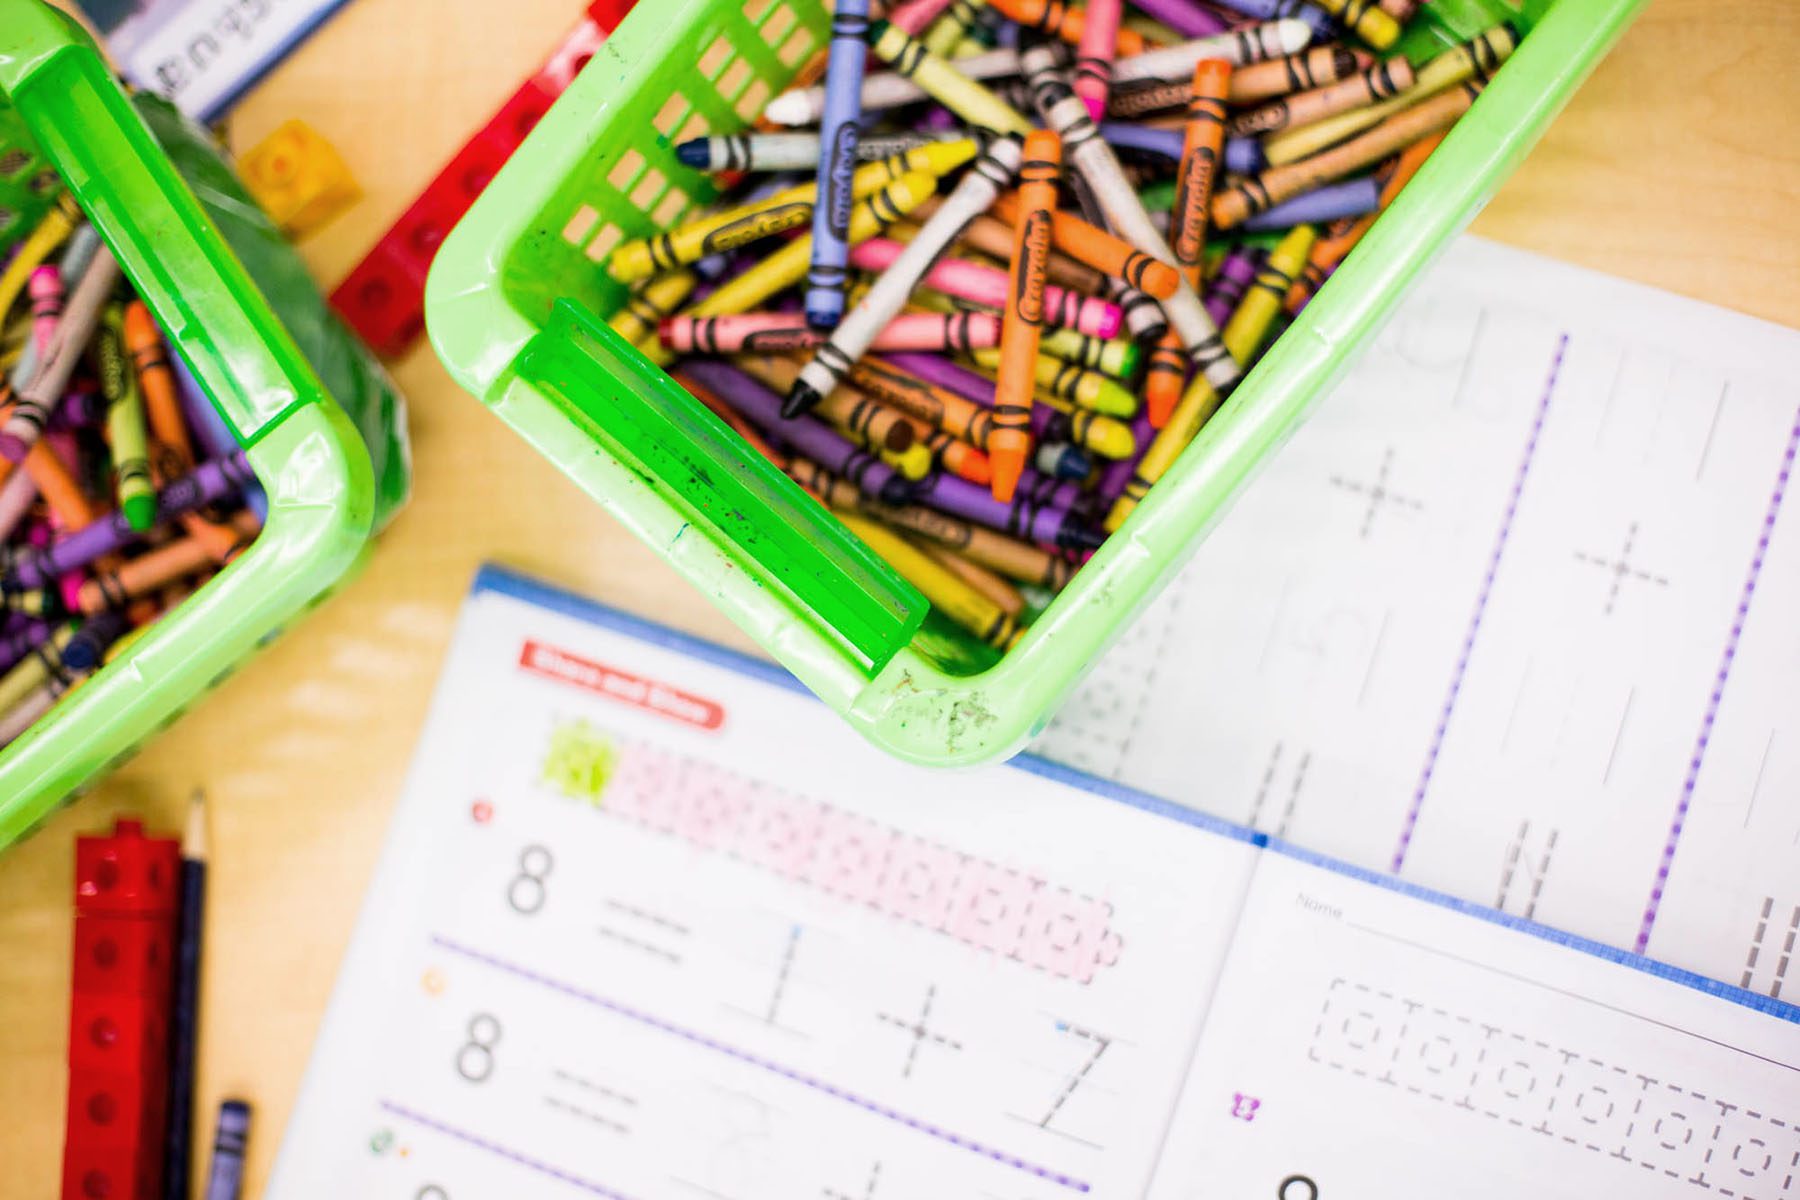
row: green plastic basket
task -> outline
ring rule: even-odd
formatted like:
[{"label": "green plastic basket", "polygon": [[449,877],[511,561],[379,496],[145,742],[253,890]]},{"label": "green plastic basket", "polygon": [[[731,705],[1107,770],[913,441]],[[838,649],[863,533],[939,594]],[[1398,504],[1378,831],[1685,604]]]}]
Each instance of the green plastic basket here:
[{"label": "green plastic basket", "polygon": [[0,0],[0,116],[20,122],[46,164],[61,176],[238,440],[269,496],[267,526],[245,553],[62,702],[22,738],[0,752],[0,848],[22,836],[55,805],[154,732],[290,618],[338,581],[357,561],[376,521],[379,497],[369,451],[345,410],[335,403],[290,334],[117,83],[84,30],[40,0]]},{"label": "green plastic basket", "polygon": [[974,764],[1011,754],[1039,729],[1057,703],[1180,566],[1250,476],[1286,439],[1394,307],[1409,284],[1509,174],[1642,5],[1641,0],[1437,0],[1405,47],[1416,57],[1509,18],[1527,38],[1399,200],[1135,512],[1002,660],[986,666],[926,617],[926,602],[821,508],[603,323],[626,295],[600,266],[617,241],[665,227],[711,196],[707,179],[677,163],[672,147],[688,137],[741,130],[822,45],[829,19],[821,0],[667,0],[638,6],[515,154],[442,247],[426,287],[427,326],[440,356],[456,379],[649,544],[866,737],[902,758],[930,765]]}]

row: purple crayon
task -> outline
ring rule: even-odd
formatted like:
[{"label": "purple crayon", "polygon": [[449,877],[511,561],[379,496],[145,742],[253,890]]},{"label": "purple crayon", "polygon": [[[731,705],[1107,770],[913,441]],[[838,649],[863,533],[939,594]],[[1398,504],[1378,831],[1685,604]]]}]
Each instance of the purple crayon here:
[{"label": "purple crayon", "polygon": [[1204,301],[1208,314],[1221,326],[1229,319],[1257,274],[1262,256],[1253,247],[1240,246],[1231,250],[1222,261],[1216,274],[1209,283]]},{"label": "purple crayon", "polygon": [[[18,552],[14,562],[0,562],[0,590],[15,591],[49,586],[58,576],[87,565],[100,556],[120,550],[144,536],[132,529],[123,511],[108,515],[46,547]],[[215,503],[256,480],[242,450],[200,465],[192,473],[170,483],[158,493],[154,525],[161,525],[185,513]]]},{"label": "purple crayon", "polygon": [[1302,20],[1312,29],[1317,40],[1331,40],[1338,35],[1336,23],[1329,13],[1306,0],[1215,0],[1219,5],[1255,19],[1267,21],[1290,17]]},{"label": "purple crayon", "polygon": [[885,463],[837,434],[828,426],[808,415],[785,420],[781,415],[781,398],[745,373],[727,363],[717,360],[695,358],[680,360],[675,374],[688,377],[730,405],[766,435],[779,441],[838,476],[853,482],[866,494],[889,503],[903,503],[908,493],[907,483]]},{"label": "purple crayon", "polygon": [[1228,27],[1226,22],[1216,14],[1188,0],[1130,0],[1133,6],[1187,39],[1213,36],[1225,32]]},{"label": "purple crayon", "polygon": [[[1099,125],[1103,140],[1116,148],[1139,151],[1178,161],[1182,158],[1184,146],[1184,132],[1178,129],[1166,129],[1120,121],[1103,121]],[[1225,169],[1232,174],[1251,175],[1261,171],[1266,164],[1260,142],[1253,137],[1228,138],[1225,144]]]},{"label": "purple crayon", "polygon": [[1110,510],[1114,502],[1121,496],[1136,470],[1137,464],[1155,436],[1155,430],[1150,424],[1148,409],[1144,407],[1135,417],[1130,427],[1138,451],[1133,455],[1106,463],[1091,499],[1094,511],[1104,513]]},{"label": "purple crayon", "polygon": [[1241,229],[1248,231],[1284,230],[1300,224],[1324,224],[1340,219],[1357,217],[1375,212],[1380,208],[1381,181],[1372,176],[1328,184],[1288,200],[1242,222]]},{"label": "purple crayon", "polygon": [[26,618],[22,625],[0,637],[0,673],[6,672],[48,640],[54,627],[50,623],[40,619]]},{"label": "purple crayon", "polygon": [[1104,540],[1105,534],[1083,523],[1069,508],[1043,505],[1033,498],[1031,489],[1021,486],[1010,503],[995,500],[989,489],[945,472],[928,478],[912,490],[912,502],[923,504],[987,527],[1042,544],[1077,550],[1097,548]]}]

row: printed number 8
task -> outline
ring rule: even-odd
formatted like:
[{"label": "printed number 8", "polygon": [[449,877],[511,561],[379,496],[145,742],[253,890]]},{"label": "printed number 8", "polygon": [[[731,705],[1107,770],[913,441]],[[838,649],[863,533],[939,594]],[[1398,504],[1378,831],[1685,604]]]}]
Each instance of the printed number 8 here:
[{"label": "printed number 8", "polygon": [[549,850],[541,845],[528,845],[521,851],[518,862],[520,873],[511,880],[506,893],[508,904],[521,915],[533,915],[542,908],[547,896],[545,882],[553,867],[553,859]]},{"label": "printed number 8", "polygon": [[479,1013],[471,1017],[467,1027],[468,1040],[457,1052],[455,1062],[457,1073],[471,1083],[482,1083],[488,1079],[494,1068],[493,1050],[501,1036],[501,1026],[496,1017],[486,1013]]},{"label": "printed number 8", "polygon": [[414,1200],[449,1200],[448,1194],[441,1186],[434,1184],[428,1184],[423,1186],[416,1192]]}]

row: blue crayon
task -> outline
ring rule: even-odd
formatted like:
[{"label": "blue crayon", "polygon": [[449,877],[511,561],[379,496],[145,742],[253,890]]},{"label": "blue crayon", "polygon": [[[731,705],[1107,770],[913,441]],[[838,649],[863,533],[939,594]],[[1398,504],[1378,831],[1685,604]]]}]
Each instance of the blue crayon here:
[{"label": "blue crayon", "polygon": [[1242,222],[1240,228],[1249,231],[1284,230],[1300,224],[1324,224],[1337,220],[1362,216],[1377,211],[1380,206],[1381,182],[1373,176],[1329,184],[1290,199]]},{"label": "blue crayon", "polygon": [[[1181,159],[1184,146],[1184,132],[1178,129],[1165,129],[1126,122],[1105,121],[1098,123],[1102,138],[1113,147],[1144,152],[1177,161]],[[1249,175],[1260,172],[1265,164],[1261,144],[1255,137],[1228,138],[1225,147],[1225,168],[1229,173]]]},{"label": "blue crayon", "polygon": [[1328,12],[1305,0],[1215,0],[1219,5],[1263,22],[1289,17],[1301,19],[1313,30],[1315,41],[1328,41],[1336,39],[1339,35],[1337,23]]},{"label": "blue crayon", "polygon": [[1087,454],[1072,443],[1044,441],[1038,446],[1033,459],[1036,470],[1049,477],[1068,480],[1085,480],[1092,470],[1093,463]]},{"label": "blue crayon", "polygon": [[228,1099],[221,1103],[208,1179],[203,1195],[204,1200],[240,1200],[251,1115],[250,1106],[242,1100]]},{"label": "blue crayon", "polygon": [[869,0],[838,0],[833,17],[821,123],[818,168],[818,200],[814,209],[812,250],[804,304],[807,323],[815,329],[833,329],[843,317],[848,273],[848,226],[853,203],[852,176],[857,164],[856,145],[860,133],[862,80],[868,50]]}]

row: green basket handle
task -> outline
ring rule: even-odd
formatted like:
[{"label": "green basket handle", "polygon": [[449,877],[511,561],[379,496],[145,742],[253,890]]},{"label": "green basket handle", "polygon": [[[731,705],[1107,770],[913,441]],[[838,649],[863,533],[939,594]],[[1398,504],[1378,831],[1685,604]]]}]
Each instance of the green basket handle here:
[{"label": "green basket handle", "polygon": [[759,580],[807,611],[853,655],[860,670],[874,676],[908,643],[927,615],[928,601],[815,500],[625,340],[582,307],[566,299],[558,301],[544,330],[531,340],[516,362],[517,375],[560,403],[605,449],[673,504]]}]

